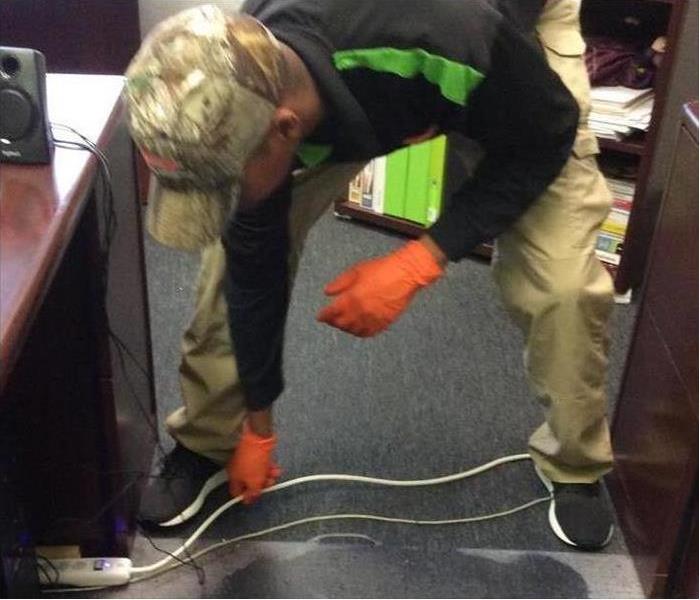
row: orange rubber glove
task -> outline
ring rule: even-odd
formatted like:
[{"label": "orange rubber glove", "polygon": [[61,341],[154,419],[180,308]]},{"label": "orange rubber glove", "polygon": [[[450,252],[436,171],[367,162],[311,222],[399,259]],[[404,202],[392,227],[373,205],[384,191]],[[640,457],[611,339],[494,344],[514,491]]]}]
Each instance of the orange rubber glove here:
[{"label": "orange rubber glove", "polygon": [[272,485],[281,474],[281,470],[272,460],[271,456],[276,444],[276,436],[262,437],[254,433],[246,422],[239,442],[228,464],[227,468],[229,479],[229,491],[232,497],[243,494],[243,504],[251,504],[257,500],[261,494],[263,489]]},{"label": "orange rubber glove", "polygon": [[438,279],[445,272],[436,259],[424,245],[417,241],[411,241],[396,251],[384,257],[360,262],[343,273],[326,287],[324,291],[327,295],[336,297],[334,301],[319,312],[317,319],[342,330],[360,337],[370,337],[386,329],[406,308],[417,291]]}]

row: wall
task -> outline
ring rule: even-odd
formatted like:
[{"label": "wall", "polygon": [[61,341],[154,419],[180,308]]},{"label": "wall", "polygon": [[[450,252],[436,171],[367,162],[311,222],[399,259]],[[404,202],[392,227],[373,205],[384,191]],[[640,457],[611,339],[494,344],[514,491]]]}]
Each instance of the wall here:
[{"label": "wall", "polygon": [[0,0],[0,45],[26,47],[38,49],[46,56],[48,72],[69,73],[94,73],[121,74],[138,48],[139,40],[138,6],[135,0],[21,0]]},{"label": "wall", "polygon": [[[171,15],[191,7],[202,5],[203,1],[191,0],[139,0],[139,8],[142,38],[152,29],[154,25]],[[227,12],[234,12],[239,6],[243,4],[243,0],[207,0],[206,4],[213,4],[218,6],[223,10]]]}]

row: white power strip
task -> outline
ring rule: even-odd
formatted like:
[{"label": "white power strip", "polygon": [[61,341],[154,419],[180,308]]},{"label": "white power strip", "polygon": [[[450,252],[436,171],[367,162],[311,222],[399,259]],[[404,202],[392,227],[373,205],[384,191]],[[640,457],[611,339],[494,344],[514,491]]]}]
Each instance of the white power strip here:
[{"label": "white power strip", "polygon": [[103,557],[101,558],[62,559],[52,559],[39,573],[40,584],[45,586],[52,585],[58,585],[80,587],[124,585],[128,583],[131,575],[132,563],[130,559],[119,557]]}]

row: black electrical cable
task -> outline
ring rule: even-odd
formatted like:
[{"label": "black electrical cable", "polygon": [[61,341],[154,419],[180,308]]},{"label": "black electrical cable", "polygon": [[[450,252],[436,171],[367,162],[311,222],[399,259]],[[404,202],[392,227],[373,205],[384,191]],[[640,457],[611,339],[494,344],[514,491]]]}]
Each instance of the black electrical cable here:
[{"label": "black electrical cable", "polygon": [[[128,347],[118,336],[110,327],[108,332],[114,343],[118,345],[131,359],[134,364],[148,380],[149,376],[150,377],[148,372],[134,355],[132,351]],[[122,367],[125,368],[125,364],[121,355],[120,354],[120,358],[122,358]]]},{"label": "black electrical cable", "polygon": [[140,527],[140,531],[154,549],[169,556],[174,560],[184,566],[190,566],[194,569],[197,576],[199,585],[203,586],[206,580],[206,573],[203,567],[197,563],[193,556],[188,551],[186,554],[186,559],[182,559],[178,556],[156,545],[149,533],[142,527]]},{"label": "black electrical cable", "polygon": [[[106,297],[108,282],[107,278],[109,270],[109,256],[114,235],[116,231],[117,223],[116,212],[114,206],[114,198],[108,161],[103,152],[89,139],[73,128],[62,124],[52,123],[52,127],[68,130],[79,137],[81,141],[53,139],[59,147],[87,150],[97,157],[100,163],[101,171],[102,203],[97,202],[104,207],[103,216],[105,235],[100,254],[101,262],[100,268],[101,276],[101,288],[100,292],[103,302]],[[154,435],[155,440],[162,454],[166,454],[164,449],[160,443],[157,426],[153,423],[147,411],[143,406],[128,377],[123,353],[127,353],[132,360],[148,379],[149,375],[128,347],[108,324],[108,334],[115,344],[119,361],[130,391],[139,409]],[[106,312],[106,305],[101,308]]]}]

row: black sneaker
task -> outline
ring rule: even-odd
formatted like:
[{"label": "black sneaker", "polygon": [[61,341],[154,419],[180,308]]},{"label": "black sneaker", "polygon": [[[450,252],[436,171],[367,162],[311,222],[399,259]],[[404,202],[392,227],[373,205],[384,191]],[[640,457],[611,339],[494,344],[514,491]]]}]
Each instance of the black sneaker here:
[{"label": "black sneaker", "polygon": [[535,466],[537,474],[551,495],[549,511],[549,523],[556,536],[567,544],[586,550],[595,550],[603,548],[610,542],[614,529],[612,510],[604,491],[600,480],[592,484],[560,483],[554,482],[545,476],[539,468]]},{"label": "black sneaker", "polygon": [[173,450],[162,459],[160,471],[149,478],[143,490],[140,507],[139,520],[143,525],[150,526],[168,527],[181,524],[197,514],[209,493],[227,481],[227,472],[216,463],[177,444]]}]

